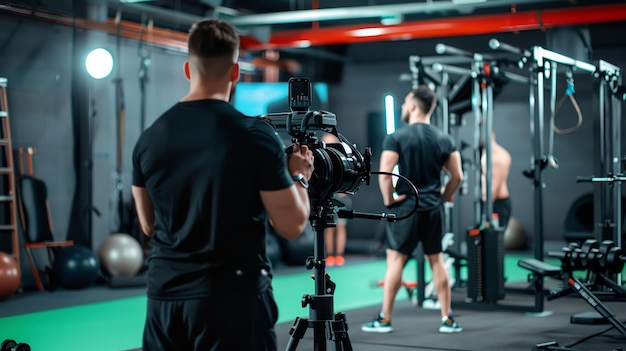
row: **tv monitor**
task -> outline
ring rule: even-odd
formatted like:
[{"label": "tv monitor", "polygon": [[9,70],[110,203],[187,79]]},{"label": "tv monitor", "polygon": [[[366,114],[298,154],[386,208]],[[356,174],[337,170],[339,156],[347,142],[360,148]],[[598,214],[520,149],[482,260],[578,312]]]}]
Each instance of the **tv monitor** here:
[{"label": "tv monitor", "polygon": [[[290,112],[288,97],[288,82],[239,82],[236,87],[233,97],[233,104],[235,108],[244,114],[254,116],[269,113]],[[310,110],[328,110],[328,87],[326,83],[312,83]]]}]

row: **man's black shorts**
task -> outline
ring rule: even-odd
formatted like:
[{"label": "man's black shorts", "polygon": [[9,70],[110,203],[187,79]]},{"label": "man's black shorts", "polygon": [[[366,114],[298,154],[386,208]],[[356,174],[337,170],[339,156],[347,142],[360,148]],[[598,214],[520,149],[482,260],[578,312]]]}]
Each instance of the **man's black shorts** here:
[{"label": "man's black shorts", "polygon": [[[441,241],[443,228],[442,223],[443,211],[442,206],[438,206],[431,210],[421,211],[417,212],[407,219],[387,223],[386,233],[387,237],[387,244],[390,249],[394,250],[406,255],[412,255],[418,244],[422,243],[424,254],[428,255],[437,254],[442,252],[442,245]],[[413,198],[409,198],[390,208],[399,218],[409,213],[413,208],[415,203]]]}]

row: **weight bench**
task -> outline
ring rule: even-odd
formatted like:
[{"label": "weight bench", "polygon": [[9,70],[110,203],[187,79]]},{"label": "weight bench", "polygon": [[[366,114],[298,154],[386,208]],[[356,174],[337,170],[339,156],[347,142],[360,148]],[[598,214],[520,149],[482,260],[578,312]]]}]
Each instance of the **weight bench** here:
[{"label": "weight bench", "polygon": [[518,266],[529,270],[535,274],[544,277],[553,277],[557,276],[561,274],[561,268],[556,266],[551,265],[537,259],[533,258],[527,259],[522,259],[518,261]]},{"label": "weight bench", "polygon": [[526,259],[522,259],[518,261],[518,266],[522,268],[526,269],[532,272],[532,290],[535,294],[539,294],[543,295],[543,277],[558,277],[562,275],[562,270],[560,267],[554,266],[534,258],[528,258]]}]

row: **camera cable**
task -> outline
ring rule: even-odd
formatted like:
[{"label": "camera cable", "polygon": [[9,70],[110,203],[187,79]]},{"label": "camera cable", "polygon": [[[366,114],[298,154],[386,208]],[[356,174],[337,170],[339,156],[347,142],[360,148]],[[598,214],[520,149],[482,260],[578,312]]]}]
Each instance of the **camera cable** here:
[{"label": "camera cable", "polygon": [[395,176],[401,179],[409,184],[413,191],[415,195],[416,201],[414,208],[407,214],[399,217],[395,214],[381,213],[383,214],[372,214],[368,213],[356,212],[353,210],[343,210],[341,209],[337,211],[338,218],[344,218],[351,219],[355,218],[376,219],[384,219],[389,222],[393,222],[406,219],[410,217],[417,211],[418,205],[418,191],[414,184],[407,178],[401,175],[393,173],[387,172],[371,172],[371,174],[381,174]]}]

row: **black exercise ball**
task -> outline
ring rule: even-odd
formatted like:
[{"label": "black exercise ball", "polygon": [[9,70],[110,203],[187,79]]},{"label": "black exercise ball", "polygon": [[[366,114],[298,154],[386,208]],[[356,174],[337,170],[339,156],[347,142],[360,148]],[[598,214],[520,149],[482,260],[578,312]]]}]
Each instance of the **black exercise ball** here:
[{"label": "black exercise ball", "polygon": [[99,264],[98,260],[92,251],[84,246],[74,245],[75,246],[64,247],[55,253],[54,260],[52,266],[55,277],[62,286],[68,289],[80,289],[86,287],[95,282],[99,273]]}]

